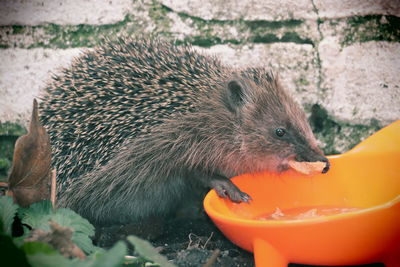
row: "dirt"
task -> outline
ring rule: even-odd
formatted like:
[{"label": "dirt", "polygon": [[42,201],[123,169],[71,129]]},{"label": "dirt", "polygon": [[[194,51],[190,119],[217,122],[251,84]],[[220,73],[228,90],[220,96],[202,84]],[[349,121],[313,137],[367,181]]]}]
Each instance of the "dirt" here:
[{"label": "dirt", "polygon": [[95,245],[107,248],[119,239],[123,239],[130,234],[134,234],[146,239],[150,240],[160,253],[164,255],[178,266],[203,266],[217,249],[219,250],[218,257],[213,266],[254,266],[253,259],[253,255],[239,248],[225,238],[209,219],[205,216],[191,220],[184,218],[169,219],[160,224],[159,222],[145,222],[140,225],[130,225],[106,227],[100,227],[96,229]]},{"label": "dirt", "polygon": [[[119,239],[123,239],[128,235],[135,234],[151,241],[158,251],[178,266],[183,267],[198,267],[202,266],[212,257],[213,253],[219,255],[212,266],[217,267],[244,267],[255,266],[252,254],[239,248],[228,240],[223,235],[214,225],[207,215],[204,214],[197,219],[177,218],[171,218],[164,221],[143,222],[142,224],[106,227],[97,227],[96,232],[95,243],[99,246],[107,248]],[[361,265],[364,267],[384,267],[384,264],[372,264],[370,265]],[[289,267],[306,267],[310,265],[290,264]]]}]

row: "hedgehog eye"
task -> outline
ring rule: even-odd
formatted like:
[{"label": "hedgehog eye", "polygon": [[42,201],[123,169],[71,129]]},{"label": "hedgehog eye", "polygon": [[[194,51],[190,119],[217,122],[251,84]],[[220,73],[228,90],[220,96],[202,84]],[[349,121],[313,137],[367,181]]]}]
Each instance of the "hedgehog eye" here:
[{"label": "hedgehog eye", "polygon": [[277,128],[275,131],[275,132],[278,137],[280,137],[284,136],[286,132],[285,129],[281,128]]}]

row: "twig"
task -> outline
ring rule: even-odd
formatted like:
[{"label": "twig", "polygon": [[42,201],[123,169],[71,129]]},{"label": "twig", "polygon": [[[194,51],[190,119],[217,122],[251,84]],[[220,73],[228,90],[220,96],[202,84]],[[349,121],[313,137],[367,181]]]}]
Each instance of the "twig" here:
[{"label": "twig", "polygon": [[213,235],[213,233],[212,231],[209,237],[206,241],[204,245],[203,244],[202,248],[205,249],[208,243],[211,239]]},{"label": "twig", "polygon": [[220,253],[220,250],[219,249],[215,249],[210,257],[207,261],[203,266],[204,267],[209,267],[213,266],[217,259]]},{"label": "twig", "polygon": [[53,209],[55,209],[56,199],[56,169],[53,169],[52,172],[51,180],[51,184],[50,199],[52,203]]},{"label": "twig", "polygon": [[[195,248],[199,247],[200,239],[198,236],[192,233],[189,233],[188,239],[189,237],[189,243],[186,249],[191,249],[197,247]],[[197,244],[193,245],[191,244],[195,241],[191,239],[193,238],[192,237],[193,235],[196,239],[197,237]]]},{"label": "twig", "polygon": [[[190,233],[188,237],[189,239],[189,243],[186,249],[198,248],[205,249],[207,245],[213,236],[213,232],[212,231],[210,235],[207,239],[204,244],[205,245],[201,245],[202,241],[202,238],[192,233]],[[192,239],[194,236],[195,240]]]}]

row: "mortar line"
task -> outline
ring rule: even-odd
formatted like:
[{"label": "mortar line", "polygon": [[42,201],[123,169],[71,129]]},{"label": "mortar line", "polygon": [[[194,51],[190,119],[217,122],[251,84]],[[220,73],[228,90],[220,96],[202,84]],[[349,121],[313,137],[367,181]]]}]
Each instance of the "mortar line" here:
[{"label": "mortar line", "polygon": [[319,11],[314,1],[315,0],[310,0],[313,7],[313,11],[316,13],[317,17],[317,29],[319,36],[319,40],[317,40],[315,45],[316,57],[317,62],[316,62],[318,70],[317,84],[317,88],[319,92],[325,92],[321,85],[322,85],[322,70],[320,54],[319,50],[319,46],[320,42],[324,39],[323,34],[320,28],[321,20],[320,16],[319,15]]}]

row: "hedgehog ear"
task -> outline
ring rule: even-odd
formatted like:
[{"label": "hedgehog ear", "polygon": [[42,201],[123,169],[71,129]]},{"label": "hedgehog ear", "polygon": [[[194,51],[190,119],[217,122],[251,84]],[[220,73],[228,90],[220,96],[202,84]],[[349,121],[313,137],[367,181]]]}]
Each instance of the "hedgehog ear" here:
[{"label": "hedgehog ear", "polygon": [[236,80],[232,80],[227,83],[227,101],[228,107],[232,110],[230,111],[235,111],[239,108],[244,105],[245,99],[244,86],[238,81]]}]

